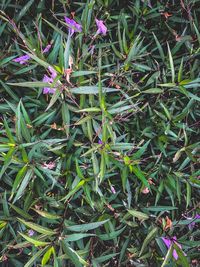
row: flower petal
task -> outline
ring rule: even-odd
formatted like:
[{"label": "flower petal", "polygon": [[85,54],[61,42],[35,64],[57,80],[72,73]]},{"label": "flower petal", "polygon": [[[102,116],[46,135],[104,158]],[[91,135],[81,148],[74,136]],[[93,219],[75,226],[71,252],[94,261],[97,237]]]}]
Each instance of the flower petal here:
[{"label": "flower petal", "polygon": [[72,19],[70,19],[65,16],[64,17],[65,21],[68,25],[69,29],[69,32],[71,36],[75,33],[73,32],[81,32],[82,30],[82,25],[78,24],[77,22]]},{"label": "flower petal", "polygon": [[101,34],[106,35],[107,31],[107,28],[104,24],[103,20],[101,20],[95,19],[97,27],[98,27],[97,34]]},{"label": "flower petal", "polygon": [[50,50],[51,46],[51,44],[49,44],[43,49],[42,53],[46,53]]},{"label": "flower petal", "polygon": [[56,90],[55,88],[45,87],[43,89],[43,94],[54,94]]},{"label": "flower petal", "polygon": [[51,78],[54,79],[57,77],[57,73],[54,69],[53,67],[49,66],[48,69],[49,70],[51,74]]},{"label": "flower petal", "polygon": [[167,247],[167,248],[171,248],[170,247],[172,243],[173,242],[169,239],[164,237],[161,237],[161,238]]},{"label": "flower petal", "polygon": [[13,59],[13,61],[18,63],[21,64],[25,64],[30,58],[30,56],[28,55],[23,55],[23,56]]}]

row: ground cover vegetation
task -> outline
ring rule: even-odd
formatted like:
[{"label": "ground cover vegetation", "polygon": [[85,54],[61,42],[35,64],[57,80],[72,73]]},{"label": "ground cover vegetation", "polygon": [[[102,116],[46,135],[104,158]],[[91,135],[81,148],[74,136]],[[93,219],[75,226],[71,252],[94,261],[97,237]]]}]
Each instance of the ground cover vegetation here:
[{"label": "ground cover vegetation", "polygon": [[8,267],[52,266],[56,267],[65,266],[114,266],[200,266],[200,204],[200,172],[199,167],[200,145],[199,135],[200,117],[200,56],[200,1],[196,0],[165,1],[141,0],[128,1],[112,0],[87,0],[82,1],[56,0],[0,0],[0,192],[0,266]]}]

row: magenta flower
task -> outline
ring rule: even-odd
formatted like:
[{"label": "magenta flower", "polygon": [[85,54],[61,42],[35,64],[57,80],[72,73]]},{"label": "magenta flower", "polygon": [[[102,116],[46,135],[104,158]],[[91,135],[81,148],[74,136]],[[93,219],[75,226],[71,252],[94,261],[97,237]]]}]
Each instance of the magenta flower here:
[{"label": "magenta flower", "polygon": [[[162,237],[163,242],[164,242],[168,249],[172,246],[171,245],[175,244],[181,249],[182,249],[181,245],[177,242],[177,240],[176,236],[172,237],[171,239],[164,237]],[[175,249],[173,251],[173,256],[176,261],[178,259],[178,255]]]},{"label": "magenta flower", "polygon": [[65,16],[64,17],[65,21],[69,28],[69,32],[71,37],[74,33],[75,32],[82,32],[82,25],[78,24],[77,22],[72,19],[70,19]]},{"label": "magenta flower", "polygon": [[[52,84],[57,75],[56,71],[50,66],[49,65],[48,69],[50,73],[50,77],[45,74],[43,78],[43,82],[44,82]],[[56,89],[57,88],[45,87],[43,89],[43,94],[51,94],[55,93]]]},{"label": "magenta flower", "polygon": [[13,59],[13,61],[18,63],[21,64],[25,64],[29,59],[30,61],[30,56],[28,55],[23,55],[23,56]]},{"label": "magenta flower", "polygon": [[95,19],[97,27],[98,28],[96,34],[95,35],[101,34],[105,36],[107,32],[107,28],[104,24],[103,20],[101,20]]}]

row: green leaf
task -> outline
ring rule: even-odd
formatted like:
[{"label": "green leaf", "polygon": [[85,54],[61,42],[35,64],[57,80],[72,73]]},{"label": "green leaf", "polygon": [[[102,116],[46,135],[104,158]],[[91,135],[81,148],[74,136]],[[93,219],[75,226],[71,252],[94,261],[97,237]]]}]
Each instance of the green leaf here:
[{"label": "green leaf", "polygon": [[191,200],[191,186],[189,182],[187,182],[186,185],[187,192],[186,199],[186,208],[188,208],[189,204],[190,206]]},{"label": "green leaf", "polygon": [[87,237],[94,236],[96,235],[94,234],[80,233],[75,233],[77,234],[66,235],[68,236],[64,238],[65,241],[70,242],[79,240]]},{"label": "green leaf", "polygon": [[26,219],[30,219],[28,220],[32,219],[32,216],[28,214],[28,213],[14,205],[10,203],[9,202],[10,207],[14,210],[20,215]]},{"label": "green leaf", "polygon": [[[99,93],[99,89],[98,86],[83,86],[79,87],[70,89],[70,92],[74,94],[97,94]],[[104,93],[114,92],[118,92],[120,90],[113,88],[109,88],[103,87],[102,89]]]},{"label": "green leaf", "polygon": [[4,119],[4,125],[6,132],[7,135],[11,144],[15,144],[15,141],[10,129],[9,128],[8,124],[5,118]]},{"label": "green leaf", "polygon": [[141,170],[136,166],[132,166],[131,164],[131,170],[142,182],[145,186],[149,188],[149,184],[146,178],[143,174]]},{"label": "green leaf", "polygon": [[34,239],[26,235],[19,232],[19,233],[24,239],[33,244],[37,247],[39,246],[43,247],[41,246],[46,246],[50,244],[50,242],[46,242],[38,240],[39,239]]},{"label": "green leaf", "polygon": [[82,232],[92,230],[98,228],[110,220],[105,220],[103,221],[90,223],[86,224],[82,224],[78,225],[68,226],[65,224],[67,228],[65,229],[72,231],[78,232]]},{"label": "green leaf", "polygon": [[173,245],[173,246],[176,251],[178,255],[178,261],[181,265],[183,267],[190,267],[186,254],[185,256],[183,252],[175,242]]},{"label": "green leaf", "polygon": [[21,87],[27,88],[25,87],[29,88],[33,88],[36,87],[40,88],[47,87],[51,87],[51,85],[49,83],[37,81],[35,82],[28,82],[12,83],[6,83],[9,85]]},{"label": "green leaf", "polygon": [[142,93],[147,94],[160,94],[164,92],[162,89],[156,88],[152,88],[142,91]]},{"label": "green leaf", "polygon": [[171,244],[170,248],[169,248],[164,260],[161,266],[162,267],[166,267],[167,264],[170,260],[172,257],[173,247]]},{"label": "green leaf", "polygon": [[173,59],[170,48],[168,43],[167,42],[168,49],[169,59],[171,72],[172,78],[172,83],[176,82],[175,81],[175,72]]},{"label": "green leaf", "polygon": [[162,61],[165,62],[165,57],[163,49],[157,38],[155,34],[153,33],[154,38],[159,52],[161,57]]},{"label": "green leaf", "polygon": [[158,230],[157,228],[153,228],[148,234],[145,239],[142,245],[142,247],[140,251],[139,256],[141,256],[144,251],[149,243],[150,243],[152,239],[154,239],[157,234]]},{"label": "green leaf", "polygon": [[37,209],[32,208],[34,211],[43,217],[51,220],[56,220],[61,218],[61,216],[54,214],[44,211]]},{"label": "green leaf", "polygon": [[46,247],[42,249],[39,249],[39,251],[35,253],[33,253],[33,255],[30,259],[24,266],[25,267],[32,267],[35,262],[39,259],[41,255],[45,252],[46,248]]},{"label": "green leaf", "polygon": [[140,220],[145,220],[149,219],[149,216],[146,214],[142,212],[135,210],[131,209],[133,210],[128,210],[128,214],[129,213],[134,217],[138,218]]},{"label": "green leaf", "polygon": [[22,180],[25,175],[26,171],[27,173],[28,166],[26,165],[24,165],[18,172],[13,184],[12,190],[12,194],[16,192],[17,186],[18,188]]},{"label": "green leaf", "polygon": [[179,209],[177,207],[167,206],[150,206],[146,208],[142,208],[145,210],[158,212],[163,211],[169,211]]},{"label": "green leaf", "polygon": [[9,86],[2,81],[0,79],[0,83],[6,91],[11,97],[11,98],[17,102],[19,102],[19,98],[15,93],[13,90],[11,90]]},{"label": "green leaf", "polygon": [[[26,187],[27,187],[29,182],[32,177],[33,173],[32,169],[29,169],[26,173],[24,179],[23,179],[19,188],[15,197],[13,201],[13,204],[23,195]],[[21,177],[20,178],[21,180]],[[16,184],[17,186],[17,183]]]},{"label": "green leaf", "polygon": [[26,14],[28,10],[34,2],[34,0],[30,0],[26,3],[27,4],[23,6],[23,7],[17,16],[15,20],[17,22]]},{"label": "green leaf", "polygon": [[38,232],[39,233],[41,233],[47,235],[55,235],[56,233],[56,231],[52,230],[47,228],[31,222],[27,222],[22,219],[18,218],[17,217],[18,221],[19,221],[31,229],[32,229]]},{"label": "green leaf", "polygon": [[66,102],[63,102],[62,105],[62,117],[65,131],[67,136],[69,135],[70,125],[70,114],[68,106]]},{"label": "green leaf", "polygon": [[106,234],[99,234],[98,236],[101,240],[105,241],[110,240],[112,240],[119,236],[120,236],[121,233],[125,230],[126,226],[125,226],[120,229],[116,231],[111,231],[110,233]]},{"label": "green leaf", "polygon": [[103,256],[93,259],[92,258],[92,262],[99,263],[101,263],[113,258],[119,254],[120,253],[114,253],[107,255]]},{"label": "green leaf", "polygon": [[51,256],[54,252],[54,247],[50,247],[45,253],[42,259],[42,263],[41,261],[42,266],[45,266],[48,261],[49,261]]},{"label": "green leaf", "polygon": [[61,201],[65,200],[65,202],[73,195],[81,188],[82,188],[86,181],[85,180],[81,180],[67,195],[63,198],[62,197]]},{"label": "green leaf", "polygon": [[69,67],[69,60],[70,52],[71,48],[70,50],[71,39],[71,35],[69,33],[68,35],[67,42],[65,44],[64,59],[64,68],[66,71]]},{"label": "green leaf", "polygon": [[83,71],[76,71],[72,73],[71,77],[77,77],[84,76],[92,74],[96,74],[98,72],[96,71],[85,71],[81,70]]},{"label": "green leaf", "polygon": [[77,253],[77,252],[72,249],[66,241],[62,241],[62,243],[63,249],[65,253],[76,267],[80,267],[84,266],[81,264],[85,263],[86,267],[88,265]]},{"label": "green leaf", "polygon": [[61,93],[59,88],[57,88],[52,97],[48,106],[45,111],[48,111],[55,103],[59,98]]},{"label": "green leaf", "polygon": [[124,63],[124,65],[127,65],[128,64],[138,56],[138,53],[140,48],[142,44],[142,40],[139,44],[140,37],[140,33],[139,36],[138,34],[135,40],[134,40],[129,52],[127,58]]},{"label": "green leaf", "polygon": [[12,161],[12,158],[15,152],[15,147],[11,147],[7,153],[4,157],[4,163],[1,169],[0,174],[0,180],[8,168]]}]

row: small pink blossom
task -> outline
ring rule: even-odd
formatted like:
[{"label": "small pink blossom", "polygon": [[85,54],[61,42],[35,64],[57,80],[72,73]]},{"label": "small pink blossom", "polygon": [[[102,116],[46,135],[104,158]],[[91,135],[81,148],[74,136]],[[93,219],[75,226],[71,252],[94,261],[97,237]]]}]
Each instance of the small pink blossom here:
[{"label": "small pink blossom", "polygon": [[147,194],[151,191],[147,188],[149,187],[145,187],[142,191],[143,194]]},{"label": "small pink blossom", "polygon": [[55,162],[50,162],[48,163],[44,162],[42,166],[44,169],[50,169],[50,170],[54,168],[55,168],[56,165]]},{"label": "small pink blossom", "polygon": [[111,188],[111,192],[114,194],[116,194],[115,188],[113,186],[109,187]]}]

